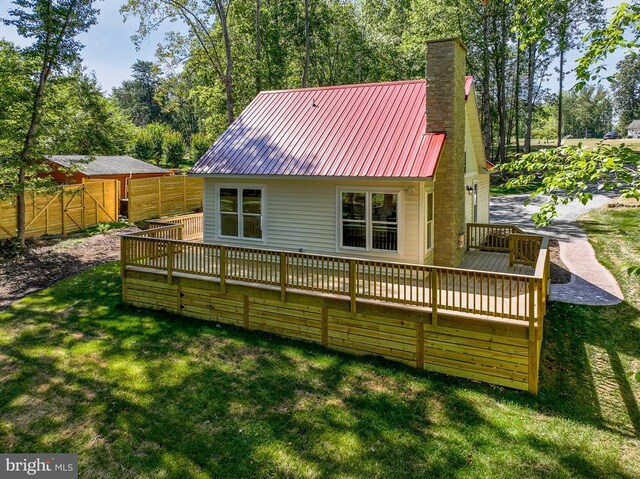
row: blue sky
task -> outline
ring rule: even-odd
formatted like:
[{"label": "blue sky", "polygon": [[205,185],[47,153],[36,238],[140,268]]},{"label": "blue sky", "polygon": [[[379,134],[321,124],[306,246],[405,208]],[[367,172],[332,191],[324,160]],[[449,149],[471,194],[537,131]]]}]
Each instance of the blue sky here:
[{"label": "blue sky", "polygon": [[[125,2],[121,0],[104,0],[97,3],[101,11],[97,25],[79,38],[85,45],[82,55],[84,59],[84,64],[90,71],[94,71],[98,80],[106,92],[110,92],[112,87],[117,85],[130,77],[130,67],[137,59],[154,60],[157,43],[162,40],[164,33],[173,29],[185,30],[183,26],[177,23],[165,23],[145,41],[137,51],[130,38],[135,33],[137,26],[136,18],[130,18],[124,23],[119,11],[120,6]],[[13,28],[0,25],[0,36],[21,45],[25,45],[25,40],[18,36]],[[609,73],[615,71],[615,64],[624,56],[624,52],[616,52],[607,59],[607,69]],[[5,17],[11,4],[10,0],[0,0],[0,17]],[[573,51],[568,57],[568,70],[573,69],[578,53]],[[565,85],[568,89],[574,84],[575,79],[570,71],[566,77]],[[605,5],[610,8],[621,2],[614,0],[604,0]],[[550,87],[554,88],[557,76],[554,72],[551,79]]]}]

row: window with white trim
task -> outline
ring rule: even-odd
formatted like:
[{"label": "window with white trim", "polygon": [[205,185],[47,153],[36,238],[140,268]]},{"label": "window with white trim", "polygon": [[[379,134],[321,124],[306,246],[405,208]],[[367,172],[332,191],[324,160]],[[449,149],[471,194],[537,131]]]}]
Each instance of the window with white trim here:
[{"label": "window with white trim", "polygon": [[372,251],[385,251],[398,252],[398,202],[399,194],[395,192],[357,191],[351,192],[345,191],[340,193],[340,225],[341,247]]},{"label": "window with white trim", "polygon": [[434,227],[434,202],[433,200],[434,196],[434,192],[428,192],[426,199],[426,209],[427,207],[426,216],[426,236],[425,240],[426,244],[426,249],[430,251],[433,247]]},{"label": "window with white trim", "polygon": [[262,239],[263,235],[262,227],[263,207],[262,203],[263,193],[263,189],[254,187],[241,188],[231,187],[221,187],[218,192],[218,198],[219,212],[218,216],[219,222],[219,233],[221,237],[228,237],[248,239]]}]

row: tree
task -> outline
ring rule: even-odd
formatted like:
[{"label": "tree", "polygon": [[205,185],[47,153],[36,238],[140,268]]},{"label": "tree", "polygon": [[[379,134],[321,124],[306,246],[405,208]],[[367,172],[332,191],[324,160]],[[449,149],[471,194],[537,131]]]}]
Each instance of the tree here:
[{"label": "tree", "polygon": [[182,137],[178,132],[172,131],[166,131],[163,140],[164,156],[167,164],[174,167],[178,167],[184,159],[186,152],[186,145]]},{"label": "tree", "polygon": [[135,157],[143,161],[150,162],[157,159],[153,137],[149,131],[145,129],[141,129],[138,134],[135,140],[133,149]]},{"label": "tree", "polygon": [[603,87],[588,86],[578,91],[573,91],[565,92],[565,112],[564,127],[566,133],[575,137],[602,137],[606,132],[610,131],[613,117],[613,105],[610,96]]},{"label": "tree", "polygon": [[[189,27],[189,39],[197,44],[201,53],[200,58],[207,62],[225,86],[225,98],[228,124],[235,119],[233,101],[233,61],[231,51],[231,39],[227,21],[232,0],[191,1],[173,0],[130,0],[120,9],[124,16],[137,15],[140,19],[138,33],[132,38],[138,44],[167,19],[172,21],[181,20]],[[168,37],[184,45],[188,44],[181,36],[174,33]],[[219,39],[222,39],[224,54],[220,53]],[[188,49],[187,52],[193,53],[195,49]]]},{"label": "tree", "polygon": [[189,155],[192,162],[194,163],[200,159],[209,148],[211,144],[210,140],[203,133],[199,133],[191,136],[190,142]]},{"label": "tree", "polygon": [[558,104],[557,125],[557,146],[561,146],[563,135],[563,103],[566,54],[569,50],[576,47],[587,29],[592,29],[601,24],[604,13],[601,0],[559,0],[553,4],[554,19],[552,23],[559,63],[558,72],[558,91],[557,100]]},{"label": "tree", "polygon": [[548,225],[557,214],[556,209],[558,205],[577,200],[585,204],[592,199],[594,187],[608,191],[618,190],[622,197],[640,199],[640,154],[625,146],[611,146],[600,144],[591,149],[586,149],[581,144],[577,146],[564,146],[557,148],[545,149],[522,156],[511,162],[499,165],[499,170],[519,174],[507,182],[508,187],[526,186],[539,184],[538,188],[532,193],[532,197],[546,195],[545,200],[538,213],[533,215],[534,222],[540,226]]},{"label": "tree", "polygon": [[113,88],[112,93],[112,97],[120,107],[132,120],[136,126],[144,126],[150,123],[160,121],[162,118],[161,108],[156,98],[156,94],[161,80],[161,72],[158,66],[151,62],[139,60],[132,65],[132,80],[124,81],[120,87]]},{"label": "tree", "polygon": [[51,75],[74,63],[78,58],[82,46],[76,38],[79,34],[88,30],[96,21],[98,11],[93,7],[93,0],[14,0],[15,8],[9,11],[10,18],[2,20],[4,24],[14,26],[20,35],[34,40],[31,46],[26,49],[27,53],[34,56],[40,63],[37,84],[32,97],[29,126],[23,133],[24,140],[21,150],[16,159],[18,174],[16,186],[17,240],[20,247],[25,248],[25,190],[27,169],[39,161],[36,145],[38,130],[43,111],[43,103],[48,82]]},{"label": "tree", "polygon": [[635,119],[640,118],[640,56],[636,53],[630,53],[622,60],[617,65],[617,72],[613,81],[613,87],[615,108],[619,119],[618,125],[619,129],[625,131],[628,124]]}]

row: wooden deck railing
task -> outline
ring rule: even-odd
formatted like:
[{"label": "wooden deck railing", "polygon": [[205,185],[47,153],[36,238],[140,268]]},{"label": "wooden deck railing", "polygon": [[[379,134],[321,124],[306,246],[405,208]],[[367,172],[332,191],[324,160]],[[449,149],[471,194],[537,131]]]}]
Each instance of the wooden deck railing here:
[{"label": "wooden deck railing", "polygon": [[289,289],[349,297],[354,312],[358,300],[371,300],[400,305],[431,308],[436,314],[438,310],[466,313],[478,316],[533,322],[541,321],[545,310],[548,275],[548,250],[546,238],[540,241],[533,276],[370,260],[190,242],[181,240],[182,225],[178,224],[122,236],[122,268],[135,267],[165,271],[169,279],[177,273],[216,278],[224,289],[227,280],[279,288],[283,301]]},{"label": "wooden deck railing", "polygon": [[466,244],[467,250],[471,249],[475,249],[483,251],[509,252],[509,236],[515,234],[525,234],[522,230],[516,226],[510,225],[475,223],[467,223]]},{"label": "wooden deck railing", "polygon": [[157,228],[172,225],[182,225],[182,239],[187,240],[201,239],[203,235],[203,213],[193,213],[195,214],[183,215],[174,217],[170,217],[151,220],[147,220],[146,223],[152,228]]}]

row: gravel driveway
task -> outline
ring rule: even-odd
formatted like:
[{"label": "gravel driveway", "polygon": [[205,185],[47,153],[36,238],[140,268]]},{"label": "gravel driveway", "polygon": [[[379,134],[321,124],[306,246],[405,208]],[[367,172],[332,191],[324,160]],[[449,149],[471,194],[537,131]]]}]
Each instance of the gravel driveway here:
[{"label": "gravel driveway", "polygon": [[594,192],[593,200],[585,205],[576,201],[557,207],[558,215],[549,227],[536,228],[531,218],[545,201],[545,197],[538,197],[525,206],[525,201],[529,198],[529,194],[509,195],[491,198],[490,222],[514,224],[527,231],[547,235],[558,239],[560,246],[560,258],[572,274],[571,282],[564,284],[551,284],[550,300],[576,304],[595,305],[612,305],[620,303],[624,297],[612,274],[599,263],[584,231],[576,221],[579,217],[591,210],[605,205],[619,196],[614,192]]}]

